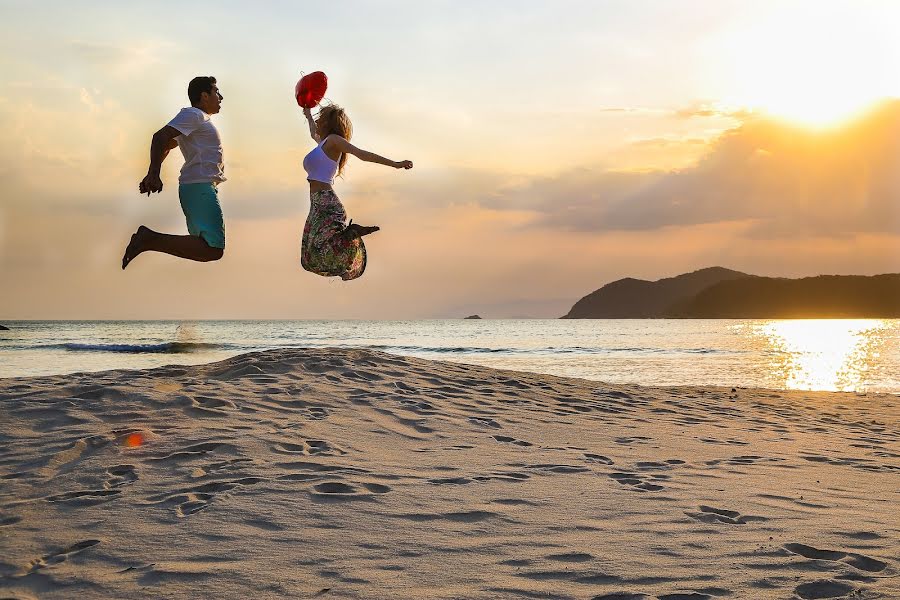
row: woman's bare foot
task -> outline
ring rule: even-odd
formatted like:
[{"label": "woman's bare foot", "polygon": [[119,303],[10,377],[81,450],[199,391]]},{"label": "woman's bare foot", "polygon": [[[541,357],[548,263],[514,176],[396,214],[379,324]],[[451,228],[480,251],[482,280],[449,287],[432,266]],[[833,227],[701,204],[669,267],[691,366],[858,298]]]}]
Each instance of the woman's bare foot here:
[{"label": "woman's bare foot", "polygon": [[122,263],[122,269],[124,270],[132,260],[142,252],[144,251],[144,242],[147,236],[151,231],[146,227],[141,225],[138,229],[132,236],[123,256]]},{"label": "woman's bare foot", "polygon": [[346,238],[351,240],[356,238],[360,238],[366,235],[379,231],[381,227],[375,226],[362,226],[351,222],[344,230],[343,234]]}]

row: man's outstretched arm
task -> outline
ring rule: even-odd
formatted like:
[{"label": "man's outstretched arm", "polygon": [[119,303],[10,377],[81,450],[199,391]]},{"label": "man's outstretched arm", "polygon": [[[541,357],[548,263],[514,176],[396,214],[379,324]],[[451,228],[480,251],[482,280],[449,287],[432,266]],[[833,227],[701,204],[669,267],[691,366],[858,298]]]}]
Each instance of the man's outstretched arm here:
[{"label": "man's outstretched arm", "polygon": [[150,164],[147,175],[139,184],[139,189],[140,193],[150,193],[162,191],[163,186],[160,176],[160,172],[162,163],[170,151],[178,145],[176,139],[182,133],[168,124],[154,134],[151,141],[150,158]]}]

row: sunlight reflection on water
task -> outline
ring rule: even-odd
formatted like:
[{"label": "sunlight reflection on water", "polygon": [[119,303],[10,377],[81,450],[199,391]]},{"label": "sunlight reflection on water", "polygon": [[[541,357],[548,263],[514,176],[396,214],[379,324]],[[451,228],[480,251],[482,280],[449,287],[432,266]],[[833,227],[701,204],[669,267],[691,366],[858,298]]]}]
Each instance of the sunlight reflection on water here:
[{"label": "sunlight reflection on water", "polygon": [[863,389],[878,365],[885,341],[883,334],[889,325],[886,321],[874,319],[850,319],[846,320],[791,320],[758,322],[749,328],[765,346],[764,353],[770,357],[771,376],[781,386],[788,389],[846,391]]}]

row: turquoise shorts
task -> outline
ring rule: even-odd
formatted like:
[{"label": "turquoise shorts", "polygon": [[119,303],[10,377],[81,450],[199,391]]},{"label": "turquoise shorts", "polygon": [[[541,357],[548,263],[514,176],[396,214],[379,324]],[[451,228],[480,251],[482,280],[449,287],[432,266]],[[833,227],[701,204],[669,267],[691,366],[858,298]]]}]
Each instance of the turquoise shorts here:
[{"label": "turquoise shorts", "polygon": [[189,235],[201,237],[210,247],[225,249],[225,235],[223,215],[217,195],[217,190],[214,184],[210,183],[179,184],[179,197],[182,209],[186,218]]}]

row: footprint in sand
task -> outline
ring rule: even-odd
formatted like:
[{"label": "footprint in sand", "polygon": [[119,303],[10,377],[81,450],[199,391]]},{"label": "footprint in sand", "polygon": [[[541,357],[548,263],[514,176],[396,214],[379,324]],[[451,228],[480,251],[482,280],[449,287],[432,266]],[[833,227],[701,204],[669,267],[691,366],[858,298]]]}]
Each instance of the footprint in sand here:
[{"label": "footprint in sand", "polygon": [[191,477],[196,479],[208,476],[216,473],[220,473],[225,471],[238,469],[246,465],[244,463],[253,463],[252,459],[246,458],[237,458],[228,460],[215,462],[195,467],[191,473]]},{"label": "footprint in sand", "polygon": [[[579,465],[556,464],[550,463],[544,463],[545,464],[522,465],[527,469],[538,471],[538,474],[567,474],[591,472],[590,468]],[[509,465],[512,466],[519,466],[517,465]]]},{"label": "footprint in sand", "polygon": [[190,493],[179,496],[175,496],[170,499],[176,502],[175,511],[177,516],[181,518],[197,513],[207,508],[210,504],[213,498],[213,494],[195,493]]},{"label": "footprint in sand", "polygon": [[198,395],[199,396],[191,396],[182,394],[178,398],[176,403],[181,406],[185,414],[192,417],[223,417],[228,416],[229,412],[237,409],[236,405],[230,401],[215,397]]},{"label": "footprint in sand", "polygon": [[245,477],[240,479],[208,482],[189,488],[170,493],[159,494],[148,498],[148,504],[156,504],[173,506],[177,516],[184,517],[196,513],[209,507],[213,500],[219,495],[233,490],[238,491],[245,486],[251,486],[266,480],[259,477]]},{"label": "footprint in sand", "polygon": [[434,405],[429,402],[404,398],[399,400],[401,408],[418,414],[427,415],[435,414],[439,412]]},{"label": "footprint in sand", "polygon": [[336,501],[353,500],[373,500],[375,495],[379,495],[387,493],[391,491],[390,487],[382,484],[372,483],[365,483],[357,484],[359,487],[345,483],[332,481],[318,484],[313,487],[314,492],[312,492],[313,497],[320,500]]},{"label": "footprint in sand", "polygon": [[355,494],[358,489],[350,485],[338,482],[327,482],[314,486],[316,492],[324,494]]},{"label": "footprint in sand", "polygon": [[325,420],[330,414],[328,409],[324,407],[314,406],[304,408],[301,412],[306,419],[311,420]]},{"label": "footprint in sand", "polygon": [[44,472],[52,472],[55,476],[70,471],[78,464],[96,451],[108,445],[115,439],[113,435],[93,435],[79,439],[70,447],[55,454],[44,468]]},{"label": "footprint in sand", "polygon": [[48,502],[55,503],[63,503],[72,506],[84,507],[98,505],[112,500],[121,494],[121,490],[77,490],[49,496],[45,498]]},{"label": "footprint in sand", "polygon": [[697,438],[702,442],[710,444],[723,445],[733,445],[742,446],[749,445],[749,443],[743,440],[731,439],[725,439],[725,440],[714,438]]},{"label": "footprint in sand", "polygon": [[416,522],[443,521],[448,521],[456,523],[465,523],[472,524],[495,519],[503,519],[502,515],[490,511],[478,510],[470,511],[435,513],[402,513],[390,515],[394,518]]},{"label": "footprint in sand", "polygon": [[194,458],[213,452],[221,448],[227,448],[231,447],[227,444],[212,442],[206,442],[185,447],[178,451],[167,454],[150,457],[149,460],[154,461],[167,461],[180,460]]},{"label": "footprint in sand", "polygon": [[814,600],[846,597],[857,590],[852,587],[844,583],[830,580],[820,580],[813,582],[805,583],[800,585],[795,588],[795,592],[798,597],[804,600]]},{"label": "footprint in sand", "polygon": [[659,481],[664,477],[668,477],[663,475],[652,475],[648,477],[642,474],[631,472],[614,472],[607,475],[621,485],[630,487],[637,491],[645,492],[649,491],[651,492],[660,491],[665,488],[661,485],[652,481]]},{"label": "footprint in sand", "polygon": [[678,459],[670,459],[662,462],[652,461],[639,462],[634,465],[638,470],[647,471],[668,471],[678,466],[686,464],[685,461]]},{"label": "footprint in sand", "polygon": [[499,442],[515,444],[516,445],[526,447],[533,446],[533,444],[529,442],[521,440],[516,439],[508,436],[498,435],[494,435],[493,438]]},{"label": "footprint in sand", "polygon": [[229,410],[233,410],[237,407],[233,402],[214,397],[202,396],[197,396],[193,398],[194,406],[199,408],[218,411]]},{"label": "footprint in sand", "polygon": [[498,384],[506,386],[521,390],[529,389],[529,385],[515,379],[498,379],[497,382]]},{"label": "footprint in sand", "polygon": [[614,464],[614,461],[608,457],[602,455],[590,453],[584,453],[583,456],[587,462],[596,463],[607,465],[611,465]]},{"label": "footprint in sand", "polygon": [[91,539],[78,542],[59,551],[48,554],[40,558],[31,561],[26,571],[22,576],[32,573],[40,569],[55,565],[64,562],[69,558],[83,551],[100,543],[101,540]]},{"label": "footprint in sand", "polygon": [[732,466],[750,466],[762,462],[780,462],[786,459],[775,457],[767,457],[755,455],[742,455],[724,459],[715,459],[704,462],[707,466],[715,466],[722,463]]},{"label": "footprint in sand", "polygon": [[123,486],[134,482],[138,480],[138,476],[135,470],[135,466],[126,464],[109,467],[107,471],[108,478],[104,485],[105,490]]},{"label": "footprint in sand", "polygon": [[503,472],[499,470],[488,475],[482,475],[471,477],[475,480],[484,482],[489,481],[520,482],[530,479],[531,476],[525,473],[514,471],[509,471]]},{"label": "footprint in sand", "polygon": [[393,384],[396,389],[401,393],[408,394],[413,394],[417,392],[417,390],[411,386],[401,381],[395,381]]},{"label": "footprint in sand", "polygon": [[496,429],[502,429],[501,425],[494,420],[490,418],[484,417],[469,417],[468,421],[473,424],[484,427],[488,427]]},{"label": "footprint in sand", "polygon": [[466,477],[454,477],[450,478],[441,478],[429,479],[428,482],[429,483],[437,485],[466,485],[472,483],[473,480]]},{"label": "footprint in sand", "polygon": [[323,440],[301,440],[300,443],[292,443],[286,442],[278,443],[273,446],[273,451],[284,454],[319,455],[327,456],[346,455],[346,451]]},{"label": "footprint in sand", "polygon": [[652,438],[644,436],[631,436],[629,437],[619,437],[614,439],[613,441],[618,444],[622,445],[626,445],[646,443],[652,440]]},{"label": "footprint in sand", "polygon": [[829,561],[846,563],[860,570],[874,573],[883,571],[888,565],[884,562],[863,555],[838,551],[818,549],[804,544],[794,543],[790,543],[783,546],[787,551],[808,559]]},{"label": "footprint in sand", "polygon": [[867,471],[876,472],[887,470],[889,471],[899,469],[895,465],[889,465],[875,464],[870,459],[849,457],[843,458],[834,458],[817,455],[801,455],[800,458],[810,462],[823,463],[838,466],[846,466]]},{"label": "footprint in sand", "polygon": [[351,380],[374,381],[379,381],[384,378],[376,373],[363,370],[347,370],[340,373],[346,378]]},{"label": "footprint in sand", "polygon": [[592,561],[596,558],[589,553],[575,552],[570,553],[546,555],[544,558],[552,561],[568,563],[580,563]]},{"label": "footprint in sand", "polygon": [[755,521],[765,521],[769,519],[760,516],[744,515],[736,511],[722,509],[704,505],[699,505],[699,512],[684,511],[686,515],[698,521],[706,523],[744,524]]},{"label": "footprint in sand", "polygon": [[541,503],[528,500],[521,498],[499,498],[490,500],[491,503],[499,504],[505,506],[524,506],[537,507],[541,506]]},{"label": "footprint in sand", "polygon": [[875,540],[882,539],[885,537],[878,533],[870,531],[852,531],[848,532],[844,531],[834,531],[835,534],[844,537],[856,540]]}]

